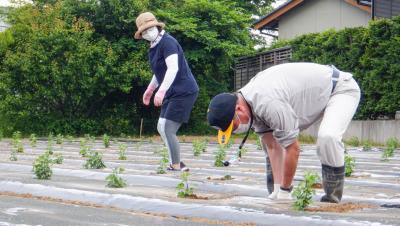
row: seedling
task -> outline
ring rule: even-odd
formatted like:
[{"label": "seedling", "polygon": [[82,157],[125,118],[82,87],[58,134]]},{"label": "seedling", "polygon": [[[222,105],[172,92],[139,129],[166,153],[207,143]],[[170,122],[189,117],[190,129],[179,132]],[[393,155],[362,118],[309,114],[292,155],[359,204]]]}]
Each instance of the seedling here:
[{"label": "seedling", "polygon": [[350,146],[356,147],[360,146],[361,143],[359,139],[357,139],[359,138],[354,136],[349,139],[350,140],[345,141],[346,144]]},{"label": "seedling", "polygon": [[51,170],[52,160],[50,159],[50,155],[47,153],[41,155],[34,161],[33,166],[33,170],[35,174],[38,179],[50,179],[52,175],[52,168]]},{"label": "seedling", "polygon": [[102,159],[102,155],[97,152],[90,152],[89,157],[84,165],[85,168],[88,169],[99,169],[106,168],[106,166],[103,161]]},{"label": "seedling", "polygon": [[54,139],[54,135],[51,131],[48,136],[48,142],[49,142],[53,143]]},{"label": "seedling", "polygon": [[95,137],[90,135],[91,134],[85,134],[84,136],[88,144],[90,141],[90,143],[94,143],[95,141]]},{"label": "seedling", "polygon": [[319,176],[316,173],[310,172],[306,172],[304,176],[304,181],[300,182],[300,184],[294,189],[293,194],[296,200],[295,201],[293,205],[294,209],[302,211],[308,206],[312,203],[312,197],[315,193],[315,188],[314,190],[313,185],[319,180]]},{"label": "seedling", "polygon": [[123,172],[125,170],[122,168],[118,167],[112,170],[114,172],[106,177],[107,185],[105,186],[109,187],[116,188],[121,188],[126,186],[127,185],[125,180],[118,175],[119,174]]},{"label": "seedling", "polygon": [[200,156],[201,153],[206,152],[207,144],[205,141],[198,140],[194,140],[196,141],[192,141],[194,142],[192,143],[194,156]]},{"label": "seedling", "polygon": [[355,159],[351,156],[349,154],[345,154],[345,175],[346,177],[350,177],[354,170],[355,166]]},{"label": "seedling", "polygon": [[54,152],[53,144],[53,140],[51,139],[49,139],[48,142],[47,148],[46,152],[50,155],[52,155]]},{"label": "seedling", "polygon": [[372,142],[369,140],[365,140],[367,141],[363,141],[363,145],[362,150],[365,151],[370,151],[372,148]]},{"label": "seedling", "polygon": [[226,147],[222,145],[219,145],[218,149],[215,155],[215,159],[214,166],[218,167],[222,167],[225,165],[223,164],[226,156]]},{"label": "seedling", "polygon": [[17,160],[16,150],[12,150],[11,152],[10,159],[9,157],[10,161],[17,161],[18,159]]},{"label": "seedling", "polygon": [[181,174],[181,178],[182,180],[176,187],[177,192],[177,196],[180,198],[184,198],[188,197],[193,196],[193,188],[190,187],[188,182],[189,172],[182,172]]},{"label": "seedling", "polygon": [[64,136],[62,134],[58,134],[56,137],[56,144],[63,144],[64,142]]},{"label": "seedling", "polygon": [[83,157],[87,157],[87,155],[88,155],[90,151],[90,147],[88,146],[87,141],[85,138],[81,138],[83,139],[80,139],[80,149],[79,154]]},{"label": "seedling", "polygon": [[104,134],[103,137],[103,141],[105,148],[108,148],[110,145],[110,137],[106,134]]},{"label": "seedling", "polygon": [[257,150],[262,150],[262,145],[260,139],[256,139]]},{"label": "seedling", "polygon": [[164,148],[166,147],[162,148],[159,152],[161,156],[160,162],[159,163],[159,167],[157,169],[157,174],[165,174],[166,172],[165,170],[167,166],[168,161],[169,163],[168,157],[168,153],[166,148]]},{"label": "seedling", "polygon": [[69,135],[67,135],[66,138],[67,142],[72,143],[74,138],[73,136]]},{"label": "seedling", "polygon": [[31,134],[29,139],[30,141],[30,143],[32,147],[36,147],[37,143],[37,138],[35,134],[33,134],[35,133]]},{"label": "seedling", "polygon": [[390,157],[393,157],[395,149],[399,147],[399,140],[398,142],[397,138],[389,138],[386,142],[386,147],[383,153],[382,154],[382,161],[388,161]]},{"label": "seedling", "polygon": [[16,151],[16,152],[21,153],[25,152],[24,151],[23,143],[22,142],[21,137],[21,133],[18,131],[17,131],[13,133],[12,139],[12,143]]},{"label": "seedling", "polygon": [[61,153],[56,153],[54,154],[53,163],[56,164],[62,164],[64,159]]},{"label": "seedling", "polygon": [[126,144],[119,144],[119,160],[126,160],[127,158],[126,154],[127,146]]}]

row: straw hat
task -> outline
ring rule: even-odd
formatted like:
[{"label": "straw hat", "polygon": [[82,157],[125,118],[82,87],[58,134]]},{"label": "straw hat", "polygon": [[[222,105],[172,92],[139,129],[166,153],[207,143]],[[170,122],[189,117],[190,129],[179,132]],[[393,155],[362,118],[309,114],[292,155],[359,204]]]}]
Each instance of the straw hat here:
[{"label": "straw hat", "polygon": [[166,27],[165,26],[165,24],[157,21],[156,17],[151,13],[150,12],[146,12],[141,14],[136,18],[136,25],[138,29],[136,33],[134,35],[135,39],[141,39],[142,37],[142,32],[151,27],[158,26],[162,28]]}]

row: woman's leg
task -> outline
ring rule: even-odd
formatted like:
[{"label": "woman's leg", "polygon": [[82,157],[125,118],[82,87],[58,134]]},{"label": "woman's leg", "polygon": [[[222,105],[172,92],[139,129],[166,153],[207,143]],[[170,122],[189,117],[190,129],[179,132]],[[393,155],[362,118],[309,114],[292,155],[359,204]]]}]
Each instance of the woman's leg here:
[{"label": "woman's leg", "polygon": [[176,169],[180,169],[180,146],[176,134],[179,129],[181,125],[181,123],[175,122],[164,118],[160,118],[158,122],[158,126],[157,127],[160,134],[164,142],[167,147],[169,152],[170,162],[173,166]]}]

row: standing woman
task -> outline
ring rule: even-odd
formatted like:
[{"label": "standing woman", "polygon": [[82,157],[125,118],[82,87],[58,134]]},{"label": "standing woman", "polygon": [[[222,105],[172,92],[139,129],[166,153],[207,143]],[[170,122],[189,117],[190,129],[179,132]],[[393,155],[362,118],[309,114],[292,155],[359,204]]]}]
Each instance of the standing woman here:
[{"label": "standing woman", "polygon": [[170,163],[168,170],[177,170],[186,171],[190,170],[180,160],[180,146],[176,134],[182,123],[187,123],[194,104],[197,98],[199,89],[197,84],[185,58],[182,48],[177,40],[163,30],[165,24],[157,21],[154,15],[148,11],[139,15],[136,20],[136,25],[138,29],[134,36],[137,39],[144,39],[150,42],[150,46],[148,54],[151,68],[154,75],[143,96],[143,103],[148,106],[152,96],[157,87],[159,88],[154,97],[154,105],[158,107],[161,106],[161,111],[157,127],[160,134],[169,151]]}]

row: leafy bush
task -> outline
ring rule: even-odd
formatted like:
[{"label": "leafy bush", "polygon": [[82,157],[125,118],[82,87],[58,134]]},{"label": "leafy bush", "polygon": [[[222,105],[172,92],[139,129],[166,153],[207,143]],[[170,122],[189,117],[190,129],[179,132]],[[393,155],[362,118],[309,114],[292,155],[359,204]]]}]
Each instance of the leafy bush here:
[{"label": "leafy bush", "polygon": [[32,134],[31,134],[29,139],[30,141],[30,143],[32,147],[36,147],[37,141],[36,135],[34,133]]},{"label": "leafy bush", "polygon": [[295,197],[295,201],[293,205],[294,209],[302,211],[303,210],[312,203],[312,197],[315,193],[315,188],[314,190],[313,185],[319,180],[319,176],[315,173],[311,172],[306,172],[304,176],[304,181],[300,182],[300,184],[295,188],[293,192],[293,196]]},{"label": "leafy bush", "polygon": [[346,177],[350,177],[354,170],[355,166],[355,160],[351,155],[347,154],[345,154],[345,175]]},{"label": "leafy bush", "polygon": [[192,147],[194,155],[195,156],[200,156],[201,153],[206,152],[207,144],[205,141],[198,140],[194,140],[192,144],[193,147]]},{"label": "leafy bush", "polygon": [[104,134],[103,137],[103,141],[105,148],[108,148],[110,145],[110,137],[106,134]]},{"label": "leafy bush", "polygon": [[127,146],[126,144],[120,144],[119,147],[119,160],[126,160],[127,158],[126,154]]},{"label": "leafy bush", "polygon": [[181,198],[185,198],[188,197],[193,196],[193,188],[190,187],[188,182],[189,172],[182,172],[181,175],[181,180],[182,180],[176,187],[177,192],[177,196]]},{"label": "leafy bush", "polygon": [[47,153],[41,155],[36,159],[35,160],[33,164],[33,170],[35,174],[38,179],[50,179],[52,175],[52,168],[51,170],[52,161],[49,154]]},{"label": "leafy bush", "polygon": [[169,161],[168,156],[168,152],[167,148],[163,147],[165,148],[162,148],[159,152],[161,156],[161,158],[159,162],[159,165],[156,172],[158,174],[165,174],[166,172],[165,170],[167,166],[167,164]]},{"label": "leafy bush", "polygon": [[89,169],[99,169],[106,168],[106,166],[103,161],[102,159],[102,155],[97,152],[92,152],[94,151],[90,152],[87,160],[85,164],[84,163],[84,168]]},{"label": "leafy bush", "polygon": [[226,147],[222,145],[219,145],[218,148],[217,152],[215,154],[215,159],[214,166],[219,167],[223,167],[224,165],[223,163],[225,159],[226,155]]},{"label": "leafy bush", "polygon": [[127,185],[125,180],[118,175],[119,174],[123,172],[124,170],[125,169],[119,167],[114,169],[113,170],[112,174],[111,174],[106,177],[107,185],[105,186],[109,187],[116,188],[121,188],[126,186]]}]

